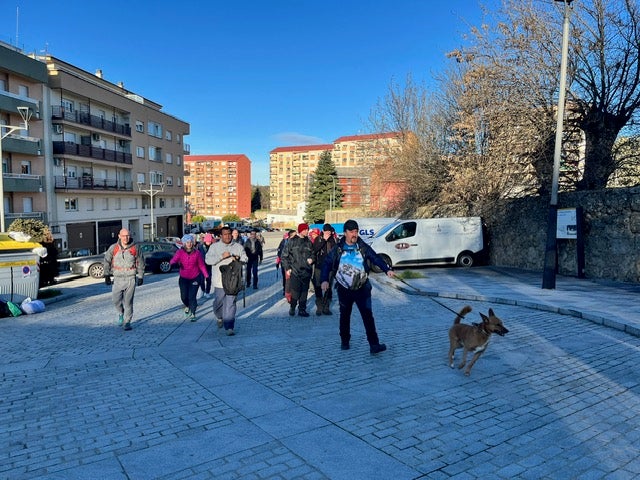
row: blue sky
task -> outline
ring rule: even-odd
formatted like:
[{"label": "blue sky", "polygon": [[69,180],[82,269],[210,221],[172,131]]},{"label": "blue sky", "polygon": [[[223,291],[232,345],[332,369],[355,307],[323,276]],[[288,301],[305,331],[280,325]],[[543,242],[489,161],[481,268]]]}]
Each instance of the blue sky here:
[{"label": "blue sky", "polygon": [[[269,150],[281,146],[329,143],[341,136],[368,133],[367,120],[374,105],[386,95],[391,80],[402,84],[409,73],[417,81],[428,81],[448,64],[444,53],[462,44],[462,35],[481,19],[479,0],[306,0],[184,1],[114,0],[107,2],[68,0],[1,0],[0,5],[0,39],[31,52],[46,52],[92,73],[102,68],[104,78],[163,105],[163,110],[191,124],[191,134],[186,139],[193,154],[245,153],[252,162],[252,184],[269,185]],[[483,4],[496,7],[500,0],[483,0]]]}]

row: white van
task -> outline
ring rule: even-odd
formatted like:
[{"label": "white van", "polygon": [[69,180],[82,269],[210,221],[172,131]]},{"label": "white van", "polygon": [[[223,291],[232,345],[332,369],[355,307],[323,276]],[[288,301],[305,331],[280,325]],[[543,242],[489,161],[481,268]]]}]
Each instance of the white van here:
[{"label": "white van", "polygon": [[365,240],[391,267],[418,266],[452,264],[469,267],[476,263],[484,247],[482,225],[480,217],[461,217],[453,218],[412,219],[400,220],[386,226],[374,236]]}]

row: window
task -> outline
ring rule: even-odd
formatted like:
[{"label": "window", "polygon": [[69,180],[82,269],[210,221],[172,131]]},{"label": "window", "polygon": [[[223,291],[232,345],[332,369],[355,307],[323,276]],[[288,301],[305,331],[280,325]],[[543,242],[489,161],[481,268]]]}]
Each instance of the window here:
[{"label": "window", "polygon": [[145,158],[145,148],[141,146],[137,146],[136,149],[136,156],[139,158]]},{"label": "window", "polygon": [[93,211],[94,209],[94,199],[90,197],[86,199],[87,210],[89,211]]},{"label": "window", "polygon": [[25,85],[19,85],[18,88],[18,94],[23,97],[29,97],[29,87]]},{"label": "window", "polygon": [[137,176],[137,183],[142,184],[143,184],[146,182],[145,178],[145,174],[143,173],[138,173]]},{"label": "window", "polygon": [[115,206],[114,204],[114,209],[116,210],[120,210],[121,208],[121,198],[117,197],[113,199]]},{"label": "window", "polygon": [[166,181],[166,185],[169,186],[173,186],[173,177],[171,176],[167,176]]},{"label": "window", "polygon": [[102,209],[105,210],[109,210],[109,199],[107,198],[103,198],[102,201]]},{"label": "window", "polygon": [[33,198],[31,197],[23,197],[23,212],[26,213],[32,213],[33,211]]},{"label": "window", "polygon": [[181,157],[180,155],[176,155],[176,165],[179,166],[181,165]]},{"label": "window", "polygon": [[154,171],[150,171],[149,174],[149,178],[150,184],[157,185],[159,185],[163,183],[163,172]]},{"label": "window", "polygon": [[177,179],[177,186],[180,187],[182,186],[182,180],[179,176]]},{"label": "window", "polygon": [[136,121],[135,128],[137,132],[144,133],[144,123],[140,121]]},{"label": "window", "polygon": [[163,161],[162,160],[162,149],[154,146],[149,146],[148,150],[149,154],[149,160],[159,162]]},{"label": "window", "polygon": [[153,122],[148,122],[147,127],[147,131],[149,135],[159,138],[162,138],[162,127],[160,124]]},{"label": "window", "polygon": [[165,139],[169,141],[173,140],[172,139],[172,132],[170,130],[166,130],[165,133]]},{"label": "window", "polygon": [[77,197],[75,198],[65,198],[65,211],[77,211],[78,209],[78,199]]},{"label": "window", "polygon": [[24,174],[31,174],[31,162],[29,161],[21,161],[21,173]]},{"label": "window", "polygon": [[61,105],[65,113],[73,113],[74,111],[74,102],[63,98],[61,101]]},{"label": "window", "polygon": [[160,197],[162,198],[159,199],[159,208],[165,208],[166,202],[165,198]]},{"label": "window", "polygon": [[170,153],[166,153],[166,162],[167,164],[171,164],[173,163],[172,154]]}]

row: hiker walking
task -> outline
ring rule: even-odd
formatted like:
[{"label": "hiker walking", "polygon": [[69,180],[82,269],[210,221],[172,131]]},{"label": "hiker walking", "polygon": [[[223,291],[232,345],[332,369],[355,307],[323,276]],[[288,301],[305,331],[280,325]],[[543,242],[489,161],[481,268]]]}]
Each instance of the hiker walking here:
[{"label": "hiker walking", "polygon": [[226,334],[230,336],[234,335],[237,295],[226,295],[223,287],[220,266],[229,264],[234,258],[244,263],[248,260],[244,248],[241,244],[232,241],[231,229],[228,227],[221,228],[221,236],[220,240],[212,245],[209,249],[206,255],[206,263],[212,266],[212,284],[214,288],[214,300],[213,311],[217,321],[218,328],[224,327]]},{"label": "hiker walking", "polygon": [[144,278],[145,263],[140,250],[138,250],[127,229],[120,229],[117,242],[109,247],[105,253],[103,261],[105,284],[112,287],[112,300],[118,313],[117,323],[127,331],[132,330],[131,324],[133,313],[133,303],[136,286],[142,286]]},{"label": "hiker walking", "polygon": [[282,264],[284,269],[290,276],[290,289],[291,295],[289,315],[294,317],[296,310],[296,304],[298,307],[298,315],[302,317],[308,317],[307,306],[307,299],[312,272],[313,258],[312,245],[308,237],[309,227],[307,223],[300,223],[297,229],[298,234],[292,238],[289,239],[284,249],[282,257]]},{"label": "hiker walking", "polygon": [[188,234],[182,237],[182,247],[178,249],[170,261],[170,265],[179,265],[179,277],[178,281],[181,300],[185,308],[184,309],[185,320],[196,321],[197,299],[197,292],[203,282],[203,278],[208,278],[209,274],[206,268],[204,260],[200,252],[195,246],[194,235]]},{"label": "hiker walking", "polygon": [[258,265],[262,263],[263,259],[263,244],[257,237],[257,230],[252,230],[249,234],[248,239],[244,242],[244,247],[248,260],[246,267],[246,287],[249,288],[253,283],[253,289],[258,289]]},{"label": "hiker walking", "polygon": [[323,293],[321,286],[321,280],[322,266],[327,255],[336,245],[333,227],[329,223],[324,223],[322,234],[316,237],[312,247],[314,262],[313,284],[315,293],[316,315],[331,315],[330,306],[332,298],[332,290],[333,278],[329,277],[329,288]]}]

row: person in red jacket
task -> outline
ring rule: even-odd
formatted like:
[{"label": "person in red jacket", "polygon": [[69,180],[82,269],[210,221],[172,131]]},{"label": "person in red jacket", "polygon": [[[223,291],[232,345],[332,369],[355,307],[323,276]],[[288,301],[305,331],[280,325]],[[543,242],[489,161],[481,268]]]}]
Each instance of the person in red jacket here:
[{"label": "person in red jacket", "polygon": [[177,264],[179,267],[179,284],[181,300],[185,307],[184,310],[185,320],[196,321],[197,297],[197,293],[203,277],[208,279],[209,275],[204,260],[201,254],[195,247],[195,241],[193,235],[188,234],[182,237],[182,241],[183,245],[174,255],[170,262],[171,265]]}]

